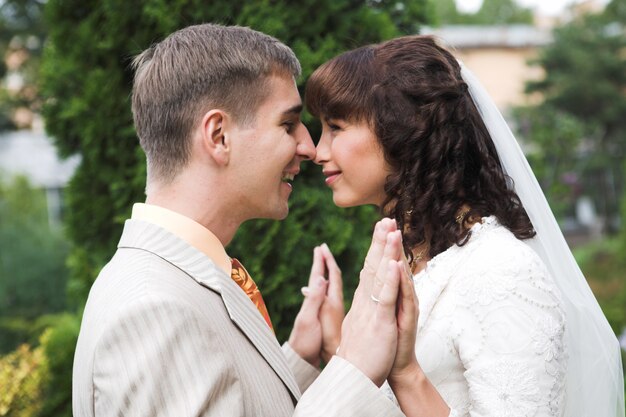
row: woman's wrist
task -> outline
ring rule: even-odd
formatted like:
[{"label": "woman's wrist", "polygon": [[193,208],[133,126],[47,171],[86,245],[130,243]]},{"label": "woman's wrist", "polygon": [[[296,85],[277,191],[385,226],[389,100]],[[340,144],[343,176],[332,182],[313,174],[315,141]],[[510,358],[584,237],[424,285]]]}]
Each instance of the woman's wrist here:
[{"label": "woman's wrist", "polygon": [[409,386],[415,387],[417,383],[420,384],[426,380],[426,377],[422,369],[417,361],[413,361],[401,370],[394,371],[393,369],[388,378],[388,382],[393,390]]},{"label": "woman's wrist", "polygon": [[404,414],[410,417],[420,417],[424,416],[435,417],[448,417],[450,413],[450,409],[437,390],[429,380],[416,360],[397,372],[392,372],[389,376],[388,381]]}]

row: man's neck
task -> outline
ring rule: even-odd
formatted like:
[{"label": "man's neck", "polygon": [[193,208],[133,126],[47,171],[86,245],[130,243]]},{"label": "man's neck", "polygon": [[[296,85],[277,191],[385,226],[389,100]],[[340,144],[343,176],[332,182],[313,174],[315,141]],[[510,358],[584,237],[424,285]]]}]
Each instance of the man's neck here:
[{"label": "man's neck", "polygon": [[168,189],[161,189],[157,192],[149,194],[145,203],[165,208],[187,217],[202,225],[210,231],[219,239],[223,246],[227,246],[233,238],[241,223],[232,218],[232,211],[229,213],[228,207],[223,207],[217,203],[218,199],[210,199],[204,198],[199,194],[187,194],[182,190],[172,187],[168,187]]}]

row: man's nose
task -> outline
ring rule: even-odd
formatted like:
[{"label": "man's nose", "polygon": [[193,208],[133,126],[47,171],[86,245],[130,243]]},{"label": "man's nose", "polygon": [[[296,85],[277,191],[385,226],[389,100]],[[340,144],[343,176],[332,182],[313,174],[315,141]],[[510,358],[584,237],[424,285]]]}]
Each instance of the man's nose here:
[{"label": "man's nose", "polygon": [[325,134],[322,133],[319,141],[316,148],[316,152],[314,162],[319,165],[323,165],[324,163],[328,162],[329,158],[329,146],[328,141]]},{"label": "man's nose", "polygon": [[309,132],[307,128],[301,123],[298,135],[298,143],[296,153],[304,160],[313,160],[316,156],[316,149]]}]

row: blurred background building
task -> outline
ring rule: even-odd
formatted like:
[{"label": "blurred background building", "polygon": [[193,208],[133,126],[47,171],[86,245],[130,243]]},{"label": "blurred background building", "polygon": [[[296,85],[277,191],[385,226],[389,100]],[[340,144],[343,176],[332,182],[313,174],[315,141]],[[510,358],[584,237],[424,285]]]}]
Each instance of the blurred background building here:
[{"label": "blurred background building", "polygon": [[56,147],[42,130],[23,130],[10,131],[0,134],[0,178],[12,178],[19,175],[28,178],[31,185],[45,191],[48,220],[51,227],[60,227],[61,219],[63,205],[62,192],[80,161],[80,157],[76,155],[68,159],[59,158]]}]

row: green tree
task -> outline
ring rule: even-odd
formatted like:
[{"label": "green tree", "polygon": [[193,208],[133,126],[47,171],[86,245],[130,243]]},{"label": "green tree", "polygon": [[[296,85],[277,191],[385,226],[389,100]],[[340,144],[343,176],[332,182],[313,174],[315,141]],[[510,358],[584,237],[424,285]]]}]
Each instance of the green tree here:
[{"label": "green tree", "polygon": [[[541,80],[529,83],[526,90],[530,93],[539,93],[544,97],[541,104],[524,112],[519,124],[527,126],[527,137],[544,151],[559,156],[561,163],[557,177],[573,169],[583,181],[584,192],[593,196],[607,222],[607,232],[616,231],[620,197],[623,187],[623,171],[622,162],[626,153],[626,120],[623,116],[626,112],[626,57],[623,52],[626,47],[626,33],[624,29],[624,19],[611,11],[619,3],[615,0],[604,14],[596,15],[587,15],[554,30],[554,42],[543,50],[535,63],[543,68],[545,76]],[[567,137],[568,132],[560,128],[568,120],[573,121],[578,131],[577,138]],[[531,123],[542,118],[546,123]],[[552,120],[546,119],[547,114]]]},{"label": "green tree", "polygon": [[482,6],[473,17],[475,24],[487,25],[502,24],[532,24],[533,20],[533,15],[530,9],[522,7],[514,0],[483,0]]},{"label": "green tree", "polygon": [[0,55],[4,57],[0,64],[0,77],[4,77],[10,74],[21,79],[21,85],[13,84],[10,89],[7,85],[0,88],[0,130],[9,130],[17,127],[28,127],[29,121],[23,122],[17,126],[14,114],[18,109],[24,112],[38,112],[40,107],[40,98],[38,92],[37,79],[42,47],[45,36],[45,28],[42,19],[44,0],[5,0],[0,3]]},{"label": "green tree", "polygon": [[513,110],[514,117],[518,120],[517,129],[525,139],[533,145],[526,153],[530,164],[544,191],[552,209],[557,219],[564,219],[575,215],[576,200],[582,191],[578,185],[581,169],[581,149],[584,127],[578,119],[571,115],[550,107],[545,107],[540,111],[534,107],[520,107]]},{"label": "green tree", "polygon": [[533,15],[532,10],[522,7],[514,0],[483,0],[481,6],[477,12],[473,13],[464,13],[459,11],[454,0],[431,0],[429,5],[431,14],[435,23],[439,25],[493,25],[516,24],[532,24],[533,20]]},{"label": "green tree", "polygon": [[[390,13],[390,3],[377,1],[265,1],[245,2],[217,1],[210,4],[199,0],[144,0],[135,2],[132,8],[123,0],[49,0],[45,8],[49,34],[43,65],[43,91],[46,97],[44,112],[47,128],[64,155],[81,154],[82,163],[70,183],[68,193],[67,227],[73,246],[69,261],[72,271],[70,291],[77,306],[83,303],[89,287],[98,271],[113,253],[121,232],[123,220],[129,216],[132,202],[144,200],[145,163],[132,124],[129,99],[132,77],[129,62],[131,57],[176,29],[192,24],[208,21],[249,26],[275,36],[292,47],[302,62],[303,72],[300,85],[316,67],[329,58],[346,49],[392,37],[400,33],[398,16]],[[325,241],[332,247],[344,269],[348,289],[353,288],[369,238],[375,213],[372,208],[340,210],[333,206],[318,169],[311,164],[304,164],[303,174],[296,180],[289,218],[284,222],[255,221],[244,224],[228,251],[242,259],[263,290],[279,339],[285,339],[300,302],[299,288],[307,282],[313,246]],[[415,16],[425,2],[415,0],[407,6]],[[312,135],[318,135],[318,126],[312,125]]]},{"label": "green tree", "polygon": [[38,316],[63,310],[66,304],[66,284],[68,272],[64,262],[68,252],[68,245],[61,231],[49,226],[46,198],[43,190],[33,188],[25,178],[18,177],[10,181],[0,184],[0,261],[0,353],[14,349],[20,343],[29,341],[31,336],[30,332]]}]

